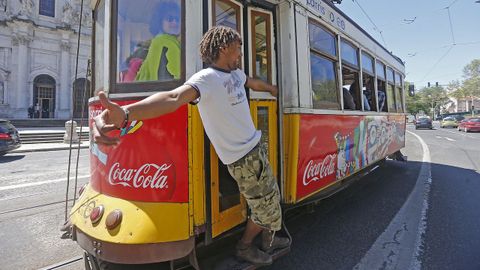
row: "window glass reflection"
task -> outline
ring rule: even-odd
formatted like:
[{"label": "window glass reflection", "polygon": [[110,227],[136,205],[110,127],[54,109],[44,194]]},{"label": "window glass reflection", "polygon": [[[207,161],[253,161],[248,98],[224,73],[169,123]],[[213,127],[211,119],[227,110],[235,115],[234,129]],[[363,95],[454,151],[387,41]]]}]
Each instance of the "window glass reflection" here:
[{"label": "window glass reflection", "polygon": [[137,1],[119,0],[118,5],[117,52],[117,82],[126,82],[163,81],[170,81],[179,79],[181,75],[181,55],[182,51],[181,28],[182,21],[181,12],[182,7],[180,0],[141,0]]},{"label": "window glass reflection", "polygon": [[228,27],[238,30],[236,31],[240,31],[239,26],[238,28],[239,23],[237,18],[239,15],[239,10],[238,6],[237,6],[232,3],[221,1],[222,0],[219,0],[215,1],[215,25]]},{"label": "window glass reflection", "polygon": [[268,53],[269,55],[269,47],[267,33],[267,18],[263,16],[253,16],[253,21],[255,24],[255,31],[253,34],[255,50],[254,69],[255,73],[255,77],[267,82],[269,82],[269,76],[268,72],[269,60]]},{"label": "window glass reflection", "polygon": [[357,49],[347,42],[342,40],[341,45],[341,58],[347,62],[355,66],[358,66],[358,53]]},{"label": "window glass reflection", "polygon": [[104,83],[104,50],[105,18],[105,4],[103,0],[102,0],[98,6],[95,16],[95,31],[94,36],[95,34],[94,60],[95,64],[94,68],[95,84],[95,92],[97,92],[101,89],[103,89]]},{"label": "window glass reflection", "polygon": [[336,40],[334,35],[328,32],[322,28],[316,25],[317,24],[310,23],[309,26],[309,32],[310,46],[315,49],[329,54],[333,56],[336,56]]},{"label": "window glass reflection", "polygon": [[310,58],[311,60],[311,72],[312,88],[313,104],[313,108],[324,109],[339,109],[340,107],[338,100],[338,93],[336,83],[336,77],[335,66],[334,62],[326,58],[316,55],[312,53]]}]

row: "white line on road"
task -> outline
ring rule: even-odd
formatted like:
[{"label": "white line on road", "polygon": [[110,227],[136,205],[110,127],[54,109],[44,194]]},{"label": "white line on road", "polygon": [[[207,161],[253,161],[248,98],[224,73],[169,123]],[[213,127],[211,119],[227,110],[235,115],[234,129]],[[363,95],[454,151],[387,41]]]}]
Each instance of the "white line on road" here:
[{"label": "white line on road", "polygon": [[448,137],[446,137],[444,138],[450,141],[457,141]]},{"label": "white line on road", "polygon": [[480,138],[475,137],[465,133],[463,133],[460,131],[455,132],[453,131],[442,129],[444,130],[439,130],[441,131],[451,133],[456,135],[460,135],[461,136],[470,138],[475,139],[480,139]]},{"label": "white line on road", "polygon": [[421,253],[427,225],[426,215],[428,210],[428,198],[432,181],[431,174],[431,160],[429,148],[423,140],[413,132],[407,131],[419,140],[423,150],[422,165],[414,188],[401,208],[392,220],[384,232],[377,238],[375,242],[360,261],[353,269],[358,270],[385,269],[406,269],[421,270],[421,262],[419,257]]},{"label": "white line on road", "polygon": [[[61,179],[56,179],[43,181],[37,182],[29,183],[14,185],[0,187],[0,191],[10,190],[15,189],[29,187],[42,185],[47,184],[55,183],[60,182],[67,181],[66,177]],[[80,179],[88,178],[91,176],[89,175],[82,175],[84,176],[79,176],[76,178]],[[70,180],[74,180],[75,178],[71,176]]]}]

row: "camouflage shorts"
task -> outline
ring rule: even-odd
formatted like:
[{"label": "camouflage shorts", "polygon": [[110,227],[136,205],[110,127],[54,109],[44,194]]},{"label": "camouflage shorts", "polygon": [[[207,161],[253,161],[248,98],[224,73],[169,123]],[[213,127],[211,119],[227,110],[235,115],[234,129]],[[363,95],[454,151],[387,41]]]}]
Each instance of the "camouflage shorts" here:
[{"label": "camouflage shorts", "polygon": [[250,217],[255,224],[273,231],[277,231],[281,229],[281,218],[280,195],[278,185],[264,149],[259,144],[241,159],[231,164],[227,165],[229,172],[237,182],[241,193],[245,198],[250,209]]}]

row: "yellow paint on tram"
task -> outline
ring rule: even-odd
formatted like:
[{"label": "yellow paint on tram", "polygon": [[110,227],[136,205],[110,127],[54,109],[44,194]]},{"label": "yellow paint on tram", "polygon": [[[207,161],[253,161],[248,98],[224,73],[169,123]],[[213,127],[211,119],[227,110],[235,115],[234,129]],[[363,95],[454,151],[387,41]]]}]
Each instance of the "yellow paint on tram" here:
[{"label": "yellow paint on tram", "polygon": [[[83,192],[71,213],[70,220],[76,227],[88,235],[99,240],[113,243],[134,244],[157,243],[183,240],[190,238],[189,227],[189,203],[153,203],[130,201],[112,197],[101,194],[95,191],[88,185]],[[123,216],[121,224],[115,229],[111,230],[107,229],[105,224],[108,214],[112,211],[117,209],[121,210]],[[103,205],[105,210],[101,219],[93,226],[89,216],[93,207]]]}]

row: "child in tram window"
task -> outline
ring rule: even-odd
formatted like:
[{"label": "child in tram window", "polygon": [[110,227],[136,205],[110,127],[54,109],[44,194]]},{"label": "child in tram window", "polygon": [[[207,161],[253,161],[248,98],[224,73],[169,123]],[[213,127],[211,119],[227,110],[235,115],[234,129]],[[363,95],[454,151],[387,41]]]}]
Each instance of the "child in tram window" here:
[{"label": "child in tram window", "polygon": [[164,1],[159,4],[153,13],[150,25],[150,31],[155,37],[151,40],[145,60],[139,65],[139,69],[135,79],[137,81],[167,81],[180,78],[181,46],[180,41],[181,19],[181,11],[179,6],[176,2],[168,1]]}]

